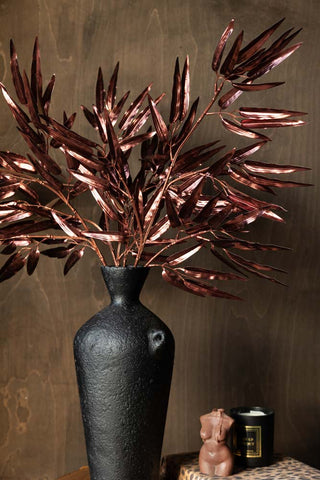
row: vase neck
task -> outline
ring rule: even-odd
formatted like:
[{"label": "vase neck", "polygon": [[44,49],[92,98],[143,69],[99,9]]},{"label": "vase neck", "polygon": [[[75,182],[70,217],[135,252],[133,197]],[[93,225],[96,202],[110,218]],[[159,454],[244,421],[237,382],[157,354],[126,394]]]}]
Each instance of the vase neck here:
[{"label": "vase neck", "polygon": [[110,267],[101,267],[102,274],[110,295],[112,304],[127,304],[139,302],[139,296],[149,271],[149,267],[134,267],[130,266],[126,267]]}]

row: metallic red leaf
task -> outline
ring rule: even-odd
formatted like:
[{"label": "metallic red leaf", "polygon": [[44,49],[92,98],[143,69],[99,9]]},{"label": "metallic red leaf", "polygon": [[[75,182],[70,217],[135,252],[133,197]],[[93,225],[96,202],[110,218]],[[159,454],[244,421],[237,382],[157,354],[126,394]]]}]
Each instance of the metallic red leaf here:
[{"label": "metallic red leaf", "polygon": [[26,260],[22,256],[20,252],[16,252],[18,253],[15,253],[11,256],[9,258],[1,268],[0,271],[0,282],[1,282],[10,278],[16,274],[19,270],[23,268],[24,265]]},{"label": "metallic red leaf", "polygon": [[251,78],[256,78],[260,77],[264,75],[277,66],[285,60],[295,51],[302,45],[301,41],[300,43],[294,45],[286,49],[275,55],[266,61],[259,65],[254,69],[249,72],[248,75]]},{"label": "metallic red leaf", "polygon": [[183,268],[178,266],[178,270],[184,274],[198,279],[211,280],[246,280],[246,278],[240,275],[232,273],[226,272],[219,272],[214,270],[210,270],[202,268],[188,267]]},{"label": "metallic red leaf", "polygon": [[71,252],[65,264],[64,269],[64,275],[68,275],[67,274],[70,270],[82,257],[84,253],[84,247],[79,250],[75,250]]},{"label": "metallic red leaf", "polygon": [[42,98],[42,76],[41,72],[40,53],[38,38],[37,36],[35,40],[33,52],[33,56],[31,70],[31,90],[35,103],[37,103],[37,99],[39,99],[39,105]]},{"label": "metallic red leaf", "polygon": [[27,271],[28,275],[32,275],[32,274],[35,270],[38,264],[40,253],[39,247],[35,247],[37,248],[32,249],[28,255],[27,264]]},{"label": "metallic red leaf", "polygon": [[213,56],[212,65],[212,69],[216,72],[218,71],[221,61],[222,56],[225,48],[226,43],[231,34],[232,34],[234,25],[234,19],[232,19],[226,28],[222,35],[216,48]]},{"label": "metallic red leaf", "polygon": [[181,91],[180,112],[179,119],[182,121],[185,117],[189,108],[190,88],[190,75],[189,56],[187,56],[185,61],[181,79]]},{"label": "metallic red leaf", "polygon": [[116,97],[117,82],[118,76],[119,66],[119,62],[117,62],[111,78],[109,84],[107,92],[106,101],[107,108],[111,111],[114,108]]},{"label": "metallic red leaf", "polygon": [[166,196],[165,197],[167,214],[172,228],[176,228],[180,226],[181,225],[181,221],[175,207],[174,203],[171,198],[170,196],[170,192],[167,192]]},{"label": "metallic red leaf", "polygon": [[287,165],[269,164],[268,163],[249,161],[249,160],[244,162],[243,166],[250,172],[254,173],[275,174],[287,174],[296,172],[301,171],[309,170],[309,168],[304,167]]},{"label": "metallic red leaf", "polygon": [[10,40],[10,62],[12,78],[15,89],[19,100],[22,104],[26,104],[27,102],[24,90],[24,87],[22,77],[19,68],[16,49],[12,40]]},{"label": "metallic red leaf", "polygon": [[105,97],[106,93],[104,89],[103,75],[102,72],[101,67],[99,67],[98,72],[96,84],[96,109],[97,107],[99,113],[102,113],[104,109],[105,101]]},{"label": "metallic red leaf", "polygon": [[235,123],[224,118],[221,118],[221,121],[224,127],[228,130],[239,135],[244,136],[250,138],[259,138],[267,141],[271,140],[269,138],[265,136],[252,131],[248,129],[245,129],[240,127],[236,124]]},{"label": "metallic red leaf", "polygon": [[264,108],[248,107],[241,107],[239,110],[240,115],[251,120],[255,119],[262,120],[278,120],[285,119],[290,117],[303,116],[307,114],[305,112],[293,111],[277,109]]},{"label": "metallic red leaf", "polygon": [[168,138],[168,130],[166,125],[162,117],[157,108],[155,103],[150,96],[148,96],[150,109],[153,121],[157,134],[161,142],[166,142]]},{"label": "metallic red leaf", "polygon": [[124,240],[125,236],[125,235],[119,232],[104,231],[94,232],[88,231],[84,231],[83,234],[86,237],[95,239],[108,242],[113,241],[120,242]]},{"label": "metallic red leaf", "polygon": [[239,54],[239,62],[243,62],[254,55],[264,44],[284,20],[284,18],[279,21],[263,32],[242,49]]},{"label": "metallic red leaf", "polygon": [[220,73],[226,77],[228,77],[229,76],[238,60],[240,50],[243,38],[243,32],[242,30],[234,42],[222,66],[220,70]]},{"label": "metallic red leaf", "polygon": [[152,84],[149,84],[133,102],[125,113],[119,124],[119,128],[123,130],[125,130],[129,127],[131,120],[135,117],[148,94],[151,88]]},{"label": "metallic red leaf", "polygon": [[181,94],[181,79],[179,65],[179,60],[177,57],[176,61],[174,75],[173,79],[172,96],[170,114],[170,123],[172,123],[176,122],[179,118],[180,114]]},{"label": "metallic red leaf", "polygon": [[198,244],[187,248],[177,253],[170,255],[167,259],[167,263],[171,265],[169,266],[174,266],[179,264],[183,262],[192,256],[196,253],[202,248],[202,244]]},{"label": "metallic red leaf", "polygon": [[284,84],[286,82],[279,82],[267,83],[259,84],[239,83],[234,83],[233,81],[232,85],[236,88],[235,89],[242,91],[249,91],[247,92],[254,91],[260,91],[273,88]]}]

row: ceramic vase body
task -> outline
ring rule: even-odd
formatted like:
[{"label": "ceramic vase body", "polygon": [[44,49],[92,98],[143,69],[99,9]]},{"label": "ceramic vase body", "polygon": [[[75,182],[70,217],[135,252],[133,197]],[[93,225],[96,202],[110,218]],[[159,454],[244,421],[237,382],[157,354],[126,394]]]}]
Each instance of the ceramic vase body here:
[{"label": "ceramic vase body", "polygon": [[111,304],[95,315],[78,330],[74,342],[74,352],[91,480],[158,480],[161,451],[173,365],[174,349],[174,339],[168,327],[157,317],[140,303],[139,294],[148,273],[148,268],[138,267],[102,267],[102,272],[111,297]]}]

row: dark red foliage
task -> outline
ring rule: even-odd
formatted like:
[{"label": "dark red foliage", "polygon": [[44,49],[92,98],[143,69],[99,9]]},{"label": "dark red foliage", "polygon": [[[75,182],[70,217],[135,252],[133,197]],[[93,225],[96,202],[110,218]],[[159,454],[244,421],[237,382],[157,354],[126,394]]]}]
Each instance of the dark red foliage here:
[{"label": "dark red foliage", "polygon": [[[213,90],[206,108],[198,114],[199,98],[191,99],[189,57],[185,59],[181,72],[178,58],[175,64],[169,114],[162,104],[163,94],[153,100],[150,83],[125,109],[129,91],[117,98],[118,62],[106,88],[102,71],[99,67],[95,90],[95,104],[91,109],[81,106],[86,119],[97,132],[96,142],[73,131],[76,114],[68,115],[64,112],[60,121],[48,115],[55,78],[54,74],[47,86],[43,87],[39,43],[36,37],[33,52],[30,78],[20,69],[15,45],[10,41],[10,63],[13,83],[18,101],[14,100],[1,83],[0,88],[29,150],[25,155],[0,151],[0,243],[3,247],[1,253],[9,256],[0,270],[0,281],[9,279],[26,264],[28,275],[33,274],[41,255],[65,259],[64,275],[80,260],[87,248],[94,250],[102,264],[112,263],[117,266],[130,264],[162,267],[162,277],[172,285],[197,295],[233,299],[238,298],[211,285],[218,280],[244,280],[247,272],[281,283],[265,273],[280,270],[241,257],[231,250],[250,250],[273,251],[283,247],[244,240],[239,235],[260,217],[282,222],[282,207],[237,190],[234,185],[249,187],[254,192],[274,193],[275,189],[305,185],[300,182],[271,178],[265,175],[291,174],[306,169],[300,166],[274,164],[249,159],[271,139],[260,130],[305,124],[299,117],[305,112],[245,106],[229,112],[228,108],[247,94],[277,87],[285,82],[254,82],[289,57],[301,44],[289,45],[299,31],[291,33],[291,29],[282,34],[268,46],[268,41],[284,20],[275,23],[244,46],[242,31],[227,48],[234,27],[233,19],[223,33],[213,54],[212,67],[215,77]],[[223,127],[232,133],[255,141],[227,150],[214,139],[205,144],[185,147],[203,120],[213,113]],[[214,258],[235,272],[227,272],[185,265],[188,260],[205,247],[212,252]],[[84,194],[99,207],[99,214],[92,208],[93,216],[88,218],[74,206],[74,198]],[[130,154],[140,144],[141,150],[137,175],[132,175]],[[63,155],[65,163],[55,159],[58,151]]]}]

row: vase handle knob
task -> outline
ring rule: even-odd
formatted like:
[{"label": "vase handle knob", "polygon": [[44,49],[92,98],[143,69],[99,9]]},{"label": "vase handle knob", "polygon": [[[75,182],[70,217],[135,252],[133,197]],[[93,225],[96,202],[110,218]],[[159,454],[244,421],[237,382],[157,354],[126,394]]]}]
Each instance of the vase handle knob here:
[{"label": "vase handle knob", "polygon": [[165,332],[162,330],[151,330],[149,333],[149,347],[152,353],[156,353],[156,352],[165,342]]}]

